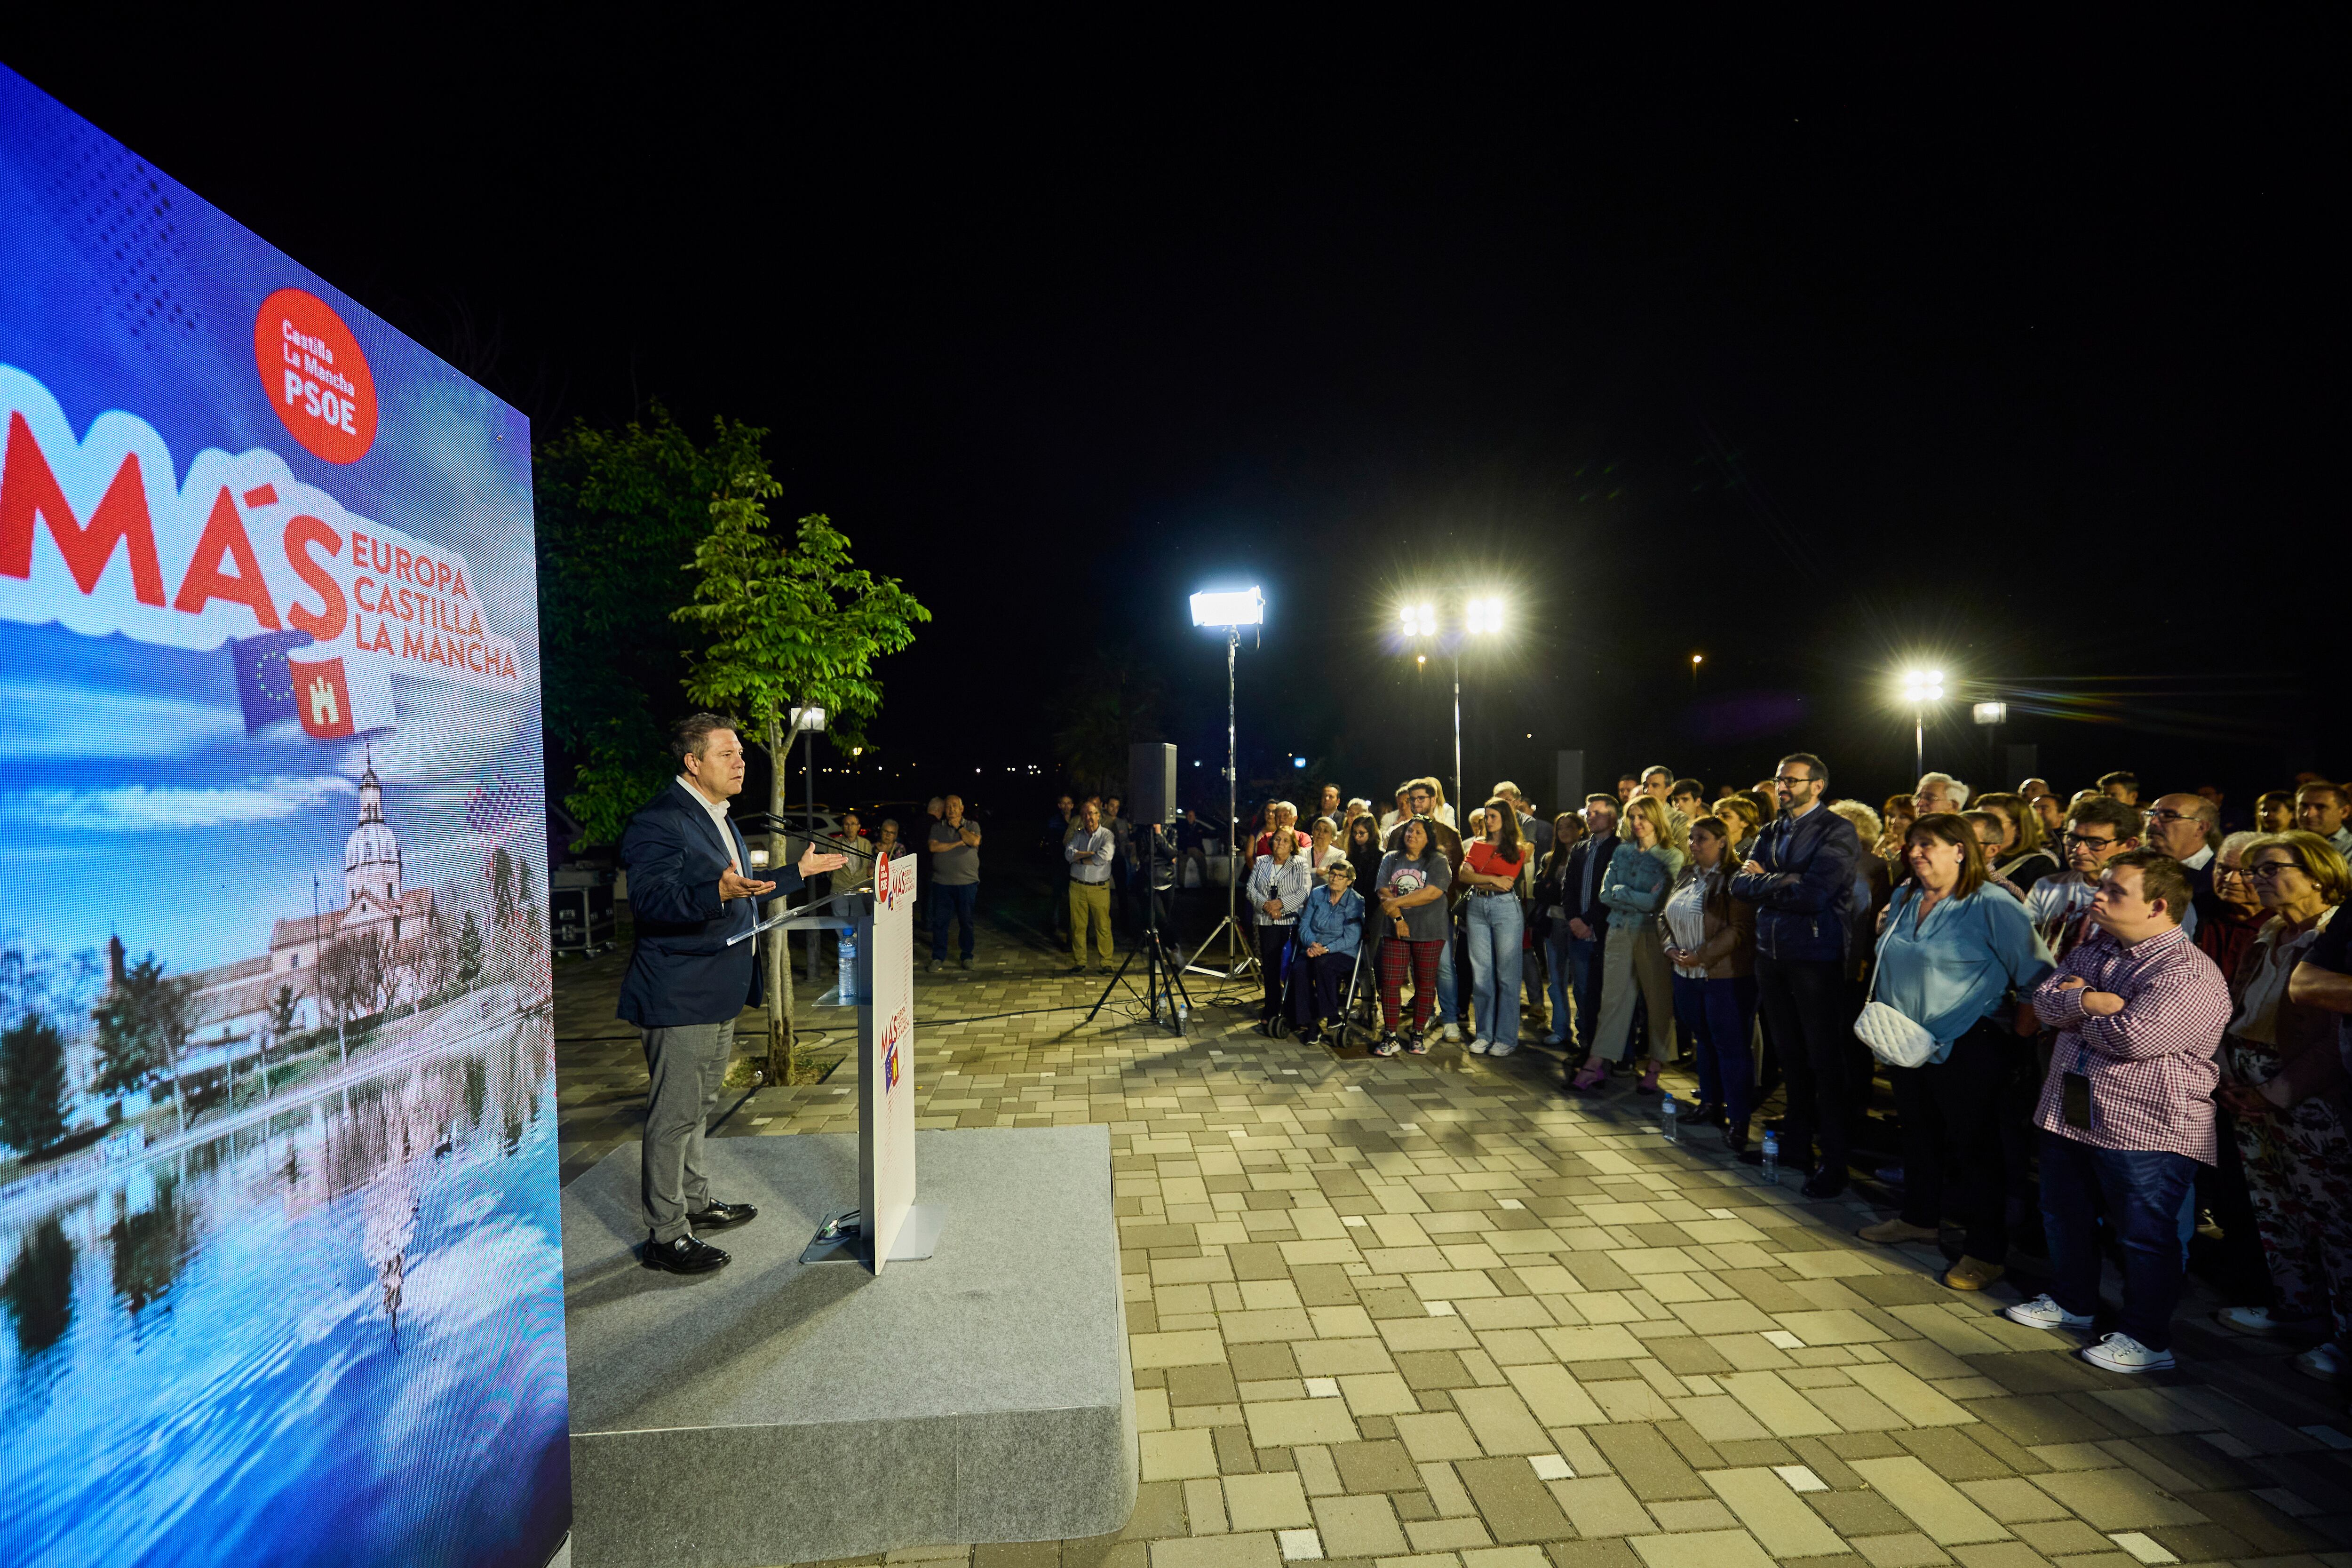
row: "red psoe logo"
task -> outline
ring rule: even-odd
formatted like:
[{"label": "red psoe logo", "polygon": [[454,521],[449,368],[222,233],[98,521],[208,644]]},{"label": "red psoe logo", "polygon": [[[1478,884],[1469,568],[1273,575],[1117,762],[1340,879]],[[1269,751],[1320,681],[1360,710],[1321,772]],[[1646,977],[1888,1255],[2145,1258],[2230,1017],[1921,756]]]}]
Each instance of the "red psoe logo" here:
[{"label": "red psoe logo", "polygon": [[331,307],[304,289],[278,289],[264,301],[255,321],[256,363],[265,393],[284,426],[305,448],[322,459],[340,464],[354,463],[371,448],[378,425],[378,402],[371,371],[355,338]]}]

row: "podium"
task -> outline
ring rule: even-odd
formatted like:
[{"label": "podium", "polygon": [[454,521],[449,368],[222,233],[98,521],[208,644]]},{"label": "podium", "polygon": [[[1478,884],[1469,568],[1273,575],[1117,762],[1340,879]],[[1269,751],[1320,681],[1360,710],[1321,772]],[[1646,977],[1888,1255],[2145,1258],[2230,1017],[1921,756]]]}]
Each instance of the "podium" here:
[{"label": "podium", "polygon": [[[714,1190],[760,1207],[760,1219],[722,1237],[734,1261],[711,1276],[684,1278],[644,1269],[638,1145],[625,1143],[566,1187],[562,1199],[574,1508],[573,1562],[581,1568],[742,1568],[835,1560],[919,1546],[1103,1536],[1126,1523],[1138,1494],[1139,1455],[1106,1126],[916,1131],[911,923],[915,861],[906,858],[850,910],[859,939],[859,1135],[720,1136],[704,1145]],[[862,1218],[825,1257],[803,1250],[814,1226],[851,1211]],[[931,1177],[918,1205],[917,1153]]]},{"label": "podium", "polygon": [[878,1274],[891,1262],[919,1261],[932,1257],[944,1220],[938,1205],[918,1205],[914,1112],[913,908],[917,881],[917,859],[910,854],[877,868],[874,890],[848,894],[840,917],[856,936],[855,990],[858,1021],[859,1193],[858,1225],[854,1237],[845,1224],[847,1213],[829,1215],[803,1256],[803,1263],[860,1261]]}]

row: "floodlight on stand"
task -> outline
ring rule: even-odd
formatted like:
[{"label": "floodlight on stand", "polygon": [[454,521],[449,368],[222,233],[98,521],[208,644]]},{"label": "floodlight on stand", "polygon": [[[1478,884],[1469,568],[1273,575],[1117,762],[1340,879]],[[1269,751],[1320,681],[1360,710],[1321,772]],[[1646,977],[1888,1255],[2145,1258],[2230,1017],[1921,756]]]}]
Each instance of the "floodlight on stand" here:
[{"label": "floodlight on stand", "polygon": [[1486,634],[1501,632],[1506,610],[1500,598],[1486,597],[1470,599],[1465,605],[1466,630],[1473,634]]},{"label": "floodlight on stand", "polygon": [[825,729],[827,712],[823,707],[811,707],[791,709],[791,729],[795,731],[820,732]]},{"label": "floodlight on stand", "polygon": [[1942,700],[1944,696],[1944,673],[1940,670],[1915,671],[1905,674],[1904,701],[1913,705]]},{"label": "floodlight on stand", "polygon": [[1989,726],[2000,724],[2006,721],[2006,703],[2002,701],[1979,701],[1972,705],[1972,718],[1977,724]]},{"label": "floodlight on stand", "polygon": [[1402,630],[1406,637],[1434,637],[1437,632],[1437,619],[1434,605],[1425,603],[1403,605],[1401,611]]},{"label": "floodlight on stand", "polygon": [[1265,620],[1263,590],[1255,585],[1245,589],[1193,594],[1190,600],[1192,622],[1194,626],[1222,627],[1261,625]]}]

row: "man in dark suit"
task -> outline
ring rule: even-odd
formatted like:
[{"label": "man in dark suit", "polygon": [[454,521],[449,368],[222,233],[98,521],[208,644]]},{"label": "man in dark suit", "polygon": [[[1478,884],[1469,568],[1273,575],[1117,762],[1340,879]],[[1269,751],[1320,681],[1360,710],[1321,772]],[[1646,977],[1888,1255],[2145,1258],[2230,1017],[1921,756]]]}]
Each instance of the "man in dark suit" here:
[{"label": "man in dark suit", "polygon": [[[1583,812],[1589,834],[1570,849],[1561,885],[1563,915],[1569,933],[1570,991],[1574,1002],[1577,1031],[1565,1064],[1572,1072],[1592,1047],[1592,1034],[1600,1014],[1603,949],[1607,935],[1607,908],[1598,899],[1608,864],[1619,843],[1616,830],[1622,805],[1611,795],[1589,795]],[[1569,1020],[1557,1020],[1553,1037],[1566,1040]]]},{"label": "man in dark suit", "polygon": [[617,1015],[641,1028],[649,1075],[647,1116],[642,1148],[642,1201],[649,1235],[645,1265],[679,1274],[702,1274],[724,1266],[730,1256],[697,1236],[756,1218],[755,1207],[714,1200],[700,1159],[706,1120],[721,1089],[733,1048],[737,1014],[763,997],[757,939],[727,942],[756,925],[760,903],[802,888],[807,879],[845,865],[845,857],[810,849],[776,881],[746,877],[749,849],[727,814],[725,804],[743,787],[743,743],[728,719],[699,712],[674,725],[670,746],[682,769],[671,784],[633,816],[621,841],[635,939]]}]

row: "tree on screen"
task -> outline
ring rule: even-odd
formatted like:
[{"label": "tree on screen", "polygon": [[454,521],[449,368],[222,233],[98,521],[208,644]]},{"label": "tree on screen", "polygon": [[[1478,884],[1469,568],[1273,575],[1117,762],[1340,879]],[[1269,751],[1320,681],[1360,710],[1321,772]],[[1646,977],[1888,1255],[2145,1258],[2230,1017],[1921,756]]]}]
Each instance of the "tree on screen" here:
[{"label": "tree on screen", "polygon": [[0,1141],[27,1155],[55,1142],[65,1132],[67,1080],[64,1037],[47,1019],[33,1012],[0,1035]]},{"label": "tree on screen", "polygon": [[186,1111],[177,1088],[179,1061],[194,1026],[194,982],[187,977],[165,975],[160,962],[152,953],[144,959],[125,965],[121,976],[111,983],[92,1014],[95,1023],[98,1068],[93,1085],[102,1093],[134,1091],[168,1078],[174,1085],[173,1100],[177,1123],[184,1130]]},{"label": "tree on screen", "polygon": [[481,976],[484,965],[484,942],[481,929],[474,910],[466,909],[457,939],[457,980],[461,987],[471,988]]}]

